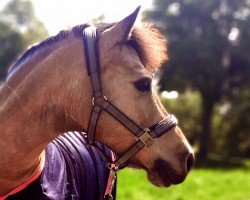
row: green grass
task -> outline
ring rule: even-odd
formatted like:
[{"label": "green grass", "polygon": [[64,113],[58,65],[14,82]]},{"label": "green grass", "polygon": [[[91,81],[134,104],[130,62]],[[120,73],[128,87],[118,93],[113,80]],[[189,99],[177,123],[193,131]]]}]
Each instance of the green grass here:
[{"label": "green grass", "polygon": [[168,188],[158,188],[149,183],[146,176],[146,173],[140,170],[125,169],[118,173],[118,194],[117,199],[120,200],[250,200],[250,161],[243,165],[227,165],[223,162],[222,167],[213,164],[208,168],[200,167],[191,171],[184,183]]}]

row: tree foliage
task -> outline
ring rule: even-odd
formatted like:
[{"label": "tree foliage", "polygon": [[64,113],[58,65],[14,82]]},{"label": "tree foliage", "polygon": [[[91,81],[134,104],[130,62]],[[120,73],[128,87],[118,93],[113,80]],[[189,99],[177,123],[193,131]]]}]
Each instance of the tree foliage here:
[{"label": "tree foliage", "polygon": [[201,105],[202,109],[201,113],[200,150],[200,155],[206,158],[207,152],[207,148],[211,130],[211,124],[215,105],[222,100],[231,102],[233,96],[241,95],[240,91],[244,88],[250,85],[250,57],[248,54],[250,47],[250,2],[247,0],[211,0],[207,1],[199,0],[155,0],[153,9],[145,13],[145,18],[151,20],[154,24],[160,28],[167,38],[170,58],[162,73],[160,84],[162,89],[174,89],[180,91],[190,88],[199,92],[201,96]]},{"label": "tree foliage", "polygon": [[181,127],[184,131],[185,134],[189,140],[189,142],[195,145],[198,143],[197,139],[197,135],[198,135],[201,129],[200,121],[200,116],[201,110],[199,106],[196,105],[199,105],[201,100],[200,95],[198,92],[187,91],[181,94],[180,94],[178,98],[174,99],[169,99],[162,97],[161,96],[161,101],[166,108],[169,113],[174,113],[178,120],[181,125]]},{"label": "tree foliage", "polygon": [[26,0],[12,0],[6,5],[0,13],[0,73],[0,80],[5,77],[8,67],[18,55],[30,45],[48,36],[48,33],[45,28],[41,21],[39,21],[35,15],[34,9],[31,2]]}]

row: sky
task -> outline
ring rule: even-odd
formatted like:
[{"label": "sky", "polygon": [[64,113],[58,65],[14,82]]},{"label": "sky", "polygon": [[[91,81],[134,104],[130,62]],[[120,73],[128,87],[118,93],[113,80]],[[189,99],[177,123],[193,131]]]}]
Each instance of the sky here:
[{"label": "sky", "polygon": [[[122,19],[131,13],[135,10],[137,6],[141,5],[143,10],[150,8],[152,4],[152,0],[31,0],[33,3],[37,17],[42,21],[47,29],[51,35],[56,35],[61,29],[66,29],[75,25],[86,23],[90,23],[92,19],[97,18],[104,14],[105,18],[104,22],[114,22]],[[0,9],[8,2],[11,0],[0,0]]]}]

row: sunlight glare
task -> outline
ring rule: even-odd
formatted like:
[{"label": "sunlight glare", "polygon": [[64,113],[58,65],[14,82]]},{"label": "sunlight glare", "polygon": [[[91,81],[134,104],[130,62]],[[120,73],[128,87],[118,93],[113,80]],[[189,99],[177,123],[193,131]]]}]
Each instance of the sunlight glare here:
[{"label": "sunlight glare", "polygon": [[234,41],[238,38],[239,34],[239,29],[235,27],[234,26],[231,30],[231,31],[228,36],[228,38],[230,41]]},{"label": "sunlight glare", "polygon": [[163,91],[161,94],[162,97],[168,99],[173,99],[177,98],[179,94],[178,93],[177,91],[173,91],[169,92],[167,91]]},{"label": "sunlight glare", "polygon": [[136,7],[140,5],[142,6],[142,11],[139,13],[141,14],[143,10],[148,9],[152,4],[152,0],[135,0],[131,1],[119,0],[90,0],[92,1],[74,0],[69,1],[67,0],[56,1],[46,0],[32,0],[34,5],[36,13],[40,20],[44,23],[50,34],[54,35],[63,29],[67,29],[76,25],[86,23],[90,23],[92,20],[104,15],[104,22],[114,22],[122,19],[134,11]]}]

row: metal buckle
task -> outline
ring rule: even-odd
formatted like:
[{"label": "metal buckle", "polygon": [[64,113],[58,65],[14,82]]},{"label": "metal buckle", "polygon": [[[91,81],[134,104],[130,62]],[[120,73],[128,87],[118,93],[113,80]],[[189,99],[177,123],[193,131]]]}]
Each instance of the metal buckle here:
[{"label": "metal buckle", "polygon": [[139,137],[135,139],[138,141],[139,140],[147,147],[151,146],[154,142],[154,138],[152,138],[150,134],[149,135],[150,129],[148,128],[143,129],[144,133]]}]

